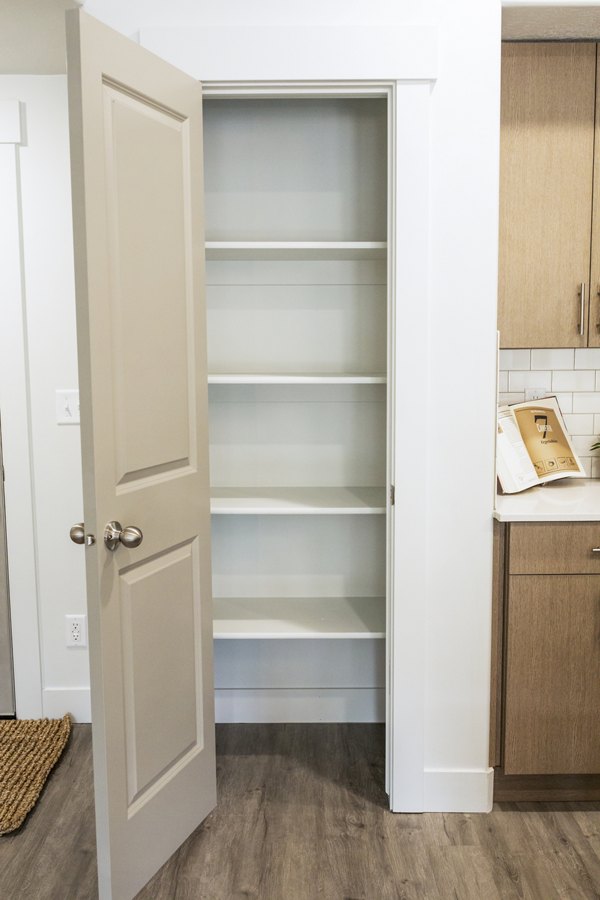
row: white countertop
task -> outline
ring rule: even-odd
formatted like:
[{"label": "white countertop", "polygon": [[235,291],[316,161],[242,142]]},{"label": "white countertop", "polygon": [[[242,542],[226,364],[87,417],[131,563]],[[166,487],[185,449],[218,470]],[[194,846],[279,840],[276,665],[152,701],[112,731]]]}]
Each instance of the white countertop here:
[{"label": "white countertop", "polygon": [[578,521],[600,521],[600,479],[564,479],[529,489],[521,493],[497,496],[494,517],[501,522]]}]

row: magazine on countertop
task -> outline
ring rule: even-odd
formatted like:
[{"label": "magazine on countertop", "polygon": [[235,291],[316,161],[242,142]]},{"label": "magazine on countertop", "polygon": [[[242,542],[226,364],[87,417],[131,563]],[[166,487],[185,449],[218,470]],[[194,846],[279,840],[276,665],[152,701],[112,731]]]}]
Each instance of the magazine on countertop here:
[{"label": "magazine on countertop", "polygon": [[571,442],[556,397],[549,397],[541,399],[498,407],[497,434],[497,476],[503,493],[515,493],[531,487],[566,477],[586,477],[585,472]]}]

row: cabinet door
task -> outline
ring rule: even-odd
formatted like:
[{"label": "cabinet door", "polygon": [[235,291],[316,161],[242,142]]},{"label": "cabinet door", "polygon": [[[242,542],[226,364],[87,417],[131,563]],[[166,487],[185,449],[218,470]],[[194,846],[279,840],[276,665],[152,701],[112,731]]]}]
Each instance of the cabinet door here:
[{"label": "cabinet door", "polygon": [[[598,89],[596,100],[595,139],[594,146],[594,173],[592,230],[589,320],[588,345],[592,347],[600,347],[600,89]],[[600,69],[600,55],[597,54],[597,69]]]},{"label": "cabinet door", "polygon": [[523,575],[509,577],[506,677],[504,762],[504,774],[591,774],[600,772],[600,575]]},{"label": "cabinet door", "polygon": [[[594,135],[596,45],[581,43],[504,44],[502,63],[502,100],[500,189],[499,300],[499,325],[501,347],[562,347],[585,346],[587,339],[587,316]],[[580,294],[582,283],[585,287],[584,303]]]}]

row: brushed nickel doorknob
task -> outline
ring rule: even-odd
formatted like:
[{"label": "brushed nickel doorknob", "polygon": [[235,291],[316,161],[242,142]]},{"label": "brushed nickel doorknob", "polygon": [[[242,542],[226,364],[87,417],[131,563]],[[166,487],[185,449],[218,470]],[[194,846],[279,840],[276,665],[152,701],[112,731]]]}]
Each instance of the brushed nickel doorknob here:
[{"label": "brushed nickel doorknob", "polygon": [[131,550],[139,546],[143,539],[143,533],[137,526],[126,526],[124,529],[119,521],[111,521],[106,526],[104,532],[104,542],[108,550],[115,551],[120,544]]},{"label": "brushed nickel doorknob", "polygon": [[84,523],[77,523],[71,527],[69,534],[72,541],[77,544],[89,546],[93,545],[95,542],[95,536],[91,534],[85,534],[85,528]]},{"label": "brushed nickel doorknob", "polygon": [[71,527],[69,534],[72,541],[77,544],[85,544],[85,536],[84,523],[77,523]]}]

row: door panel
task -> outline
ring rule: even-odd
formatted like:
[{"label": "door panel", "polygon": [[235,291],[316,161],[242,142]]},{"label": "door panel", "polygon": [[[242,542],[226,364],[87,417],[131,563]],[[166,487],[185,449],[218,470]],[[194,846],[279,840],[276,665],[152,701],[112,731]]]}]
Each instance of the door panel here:
[{"label": "door panel", "polygon": [[[100,898],[127,900],[135,894],[215,805],[214,714],[213,710],[206,369],[204,324],[203,267],[201,92],[199,84],[79,11],[68,17],[69,85],[85,514],[86,532],[96,535],[96,543],[86,548]],[[140,527],[144,537],[139,547],[118,546],[112,553],[101,538],[109,521]]]},{"label": "door panel", "polygon": [[[190,461],[190,434],[195,432],[195,422],[190,421],[190,398],[196,376],[186,349],[187,305],[193,302],[192,272],[184,263],[193,256],[190,231],[191,217],[188,207],[191,197],[187,174],[191,170],[189,122],[170,110],[155,108],[145,97],[133,96],[114,86],[103,83],[106,131],[107,194],[112,262],[112,313],[115,323],[115,398],[118,465],[121,484],[173,464],[174,468]],[[157,432],[156,421],[169,421],[169,428]],[[148,415],[135,414],[140,407],[148,409]],[[121,334],[127,335],[126,345],[118,339]],[[160,159],[160,179],[156,169]],[[145,265],[138,265],[141,254]]]},{"label": "door panel", "polygon": [[592,43],[504,43],[502,53],[502,104],[500,168],[500,213],[498,321],[501,347],[579,347],[587,344],[587,292],[581,298],[581,285],[589,287],[594,127],[596,47]]},{"label": "door panel", "polygon": [[518,575],[509,577],[508,625],[507,629],[504,774],[587,774],[600,772],[600,576],[596,575]]},{"label": "door panel", "polygon": [[[126,724],[126,742],[131,754],[128,763],[129,798],[136,801],[157,779],[169,777],[184,755],[201,752],[203,748],[203,723],[202,692],[195,663],[197,651],[195,635],[201,622],[201,599],[194,570],[199,565],[195,544],[189,545],[169,551],[124,573],[122,577],[122,635]],[[158,710],[163,727],[158,733],[155,726]],[[174,647],[179,649],[175,656],[170,650]],[[191,595],[195,603],[188,603]]]},{"label": "door panel", "polygon": [[600,347],[600,176],[600,79],[600,55],[597,51],[596,68],[596,111],[594,131],[595,136],[594,145],[594,168],[592,230],[591,253],[590,297],[589,312],[588,347]]}]

